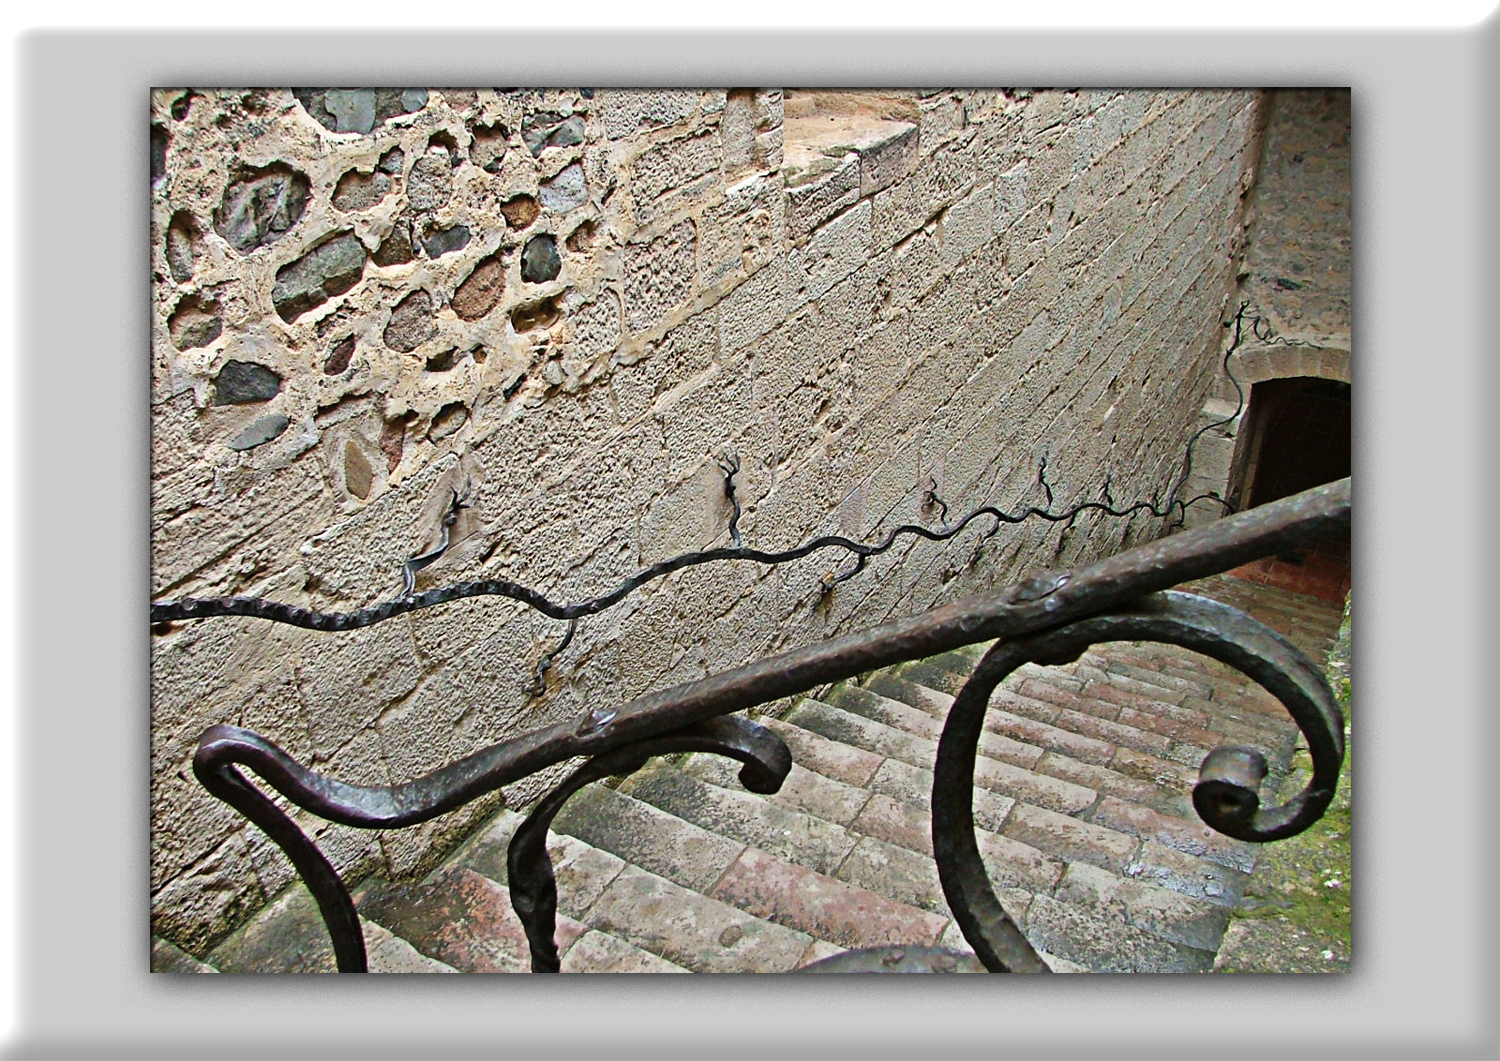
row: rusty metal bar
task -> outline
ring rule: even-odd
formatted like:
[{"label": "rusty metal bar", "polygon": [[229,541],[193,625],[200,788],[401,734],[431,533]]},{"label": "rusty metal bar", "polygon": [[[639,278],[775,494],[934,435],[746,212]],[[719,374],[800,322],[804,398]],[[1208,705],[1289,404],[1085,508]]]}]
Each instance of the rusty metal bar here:
[{"label": "rusty metal bar", "polygon": [[215,759],[255,764],[257,772],[298,806],[333,821],[371,829],[419,824],[495,789],[570,758],[597,755],[624,744],[659,736],[698,721],[739,711],[896,663],[918,659],[980,641],[1038,631],[1109,610],[1145,594],[1204,577],[1349,527],[1349,479],[1345,479],[1115,556],[1073,572],[1046,572],[1001,590],[971,597],[911,618],[892,621],[641,697],[614,709],[595,709],[576,720],[558,723],[502,741],[406,783],[390,787],[350,785],[308,771],[263,737],[234,727],[213,727]]},{"label": "rusty metal bar", "polygon": [[[229,726],[213,726],[202,738],[193,768],[204,785],[262,827],[288,853],[314,891],[338,946],[341,971],[364,969],[363,946],[346,888],[295,824],[238,771],[246,765],[291,802],[326,819],[362,828],[395,828],[420,823],[521,778],[576,756],[609,756],[610,763],[641,760],[636,750],[722,716],[872,670],[985,640],[1038,635],[1116,610],[1142,597],[1349,528],[1351,483],[1345,479],[1068,572],[1045,571],[1001,590],[971,597],[911,618],[897,620],[645,696],[615,708],[597,706],[581,717],[505,740],[406,783],[390,786],[349,785],[311,771],[257,733]],[[1243,791],[1247,767],[1222,756],[1210,761],[1201,813],[1212,825],[1215,814],[1232,828],[1285,825],[1289,817],[1263,823]],[[992,952],[989,967],[1029,968],[1024,938],[1005,955]],[[535,917],[545,918],[545,882],[540,883]],[[1305,676],[1309,663],[1285,663],[1283,670]],[[983,925],[970,941],[979,949],[985,937]],[[1319,785],[1326,783],[1326,763],[1314,776]]]}]

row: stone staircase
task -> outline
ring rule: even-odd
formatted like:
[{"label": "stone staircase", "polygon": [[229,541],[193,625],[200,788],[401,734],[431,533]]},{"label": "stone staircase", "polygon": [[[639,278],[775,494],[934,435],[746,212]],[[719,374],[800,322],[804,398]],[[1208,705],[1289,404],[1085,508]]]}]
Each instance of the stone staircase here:
[{"label": "stone staircase", "polygon": [[[931,852],[929,801],[935,750],[945,711],[984,650],[973,647],[871,674],[799,701],[784,717],[760,719],[785,739],[796,762],[781,791],[769,798],[747,793],[737,782],[738,763],[706,754],[657,759],[615,787],[596,783],[574,796],[554,822],[549,844],[559,886],[558,935],[564,972],[784,972],[848,949],[896,944],[969,950],[946,905]],[[1272,785],[1290,766],[1298,733],[1274,698],[1224,666],[1172,646],[1120,643],[1097,646],[1066,668],[1021,667],[992,698],[975,774],[974,806],[979,845],[1003,904],[1056,972],[1211,972],[1229,919],[1255,866],[1258,848],[1211,832],[1193,813],[1189,795],[1202,756],[1222,742],[1259,747],[1272,765]],[[529,969],[528,949],[506,888],[505,847],[522,816],[503,810],[442,866],[417,883],[368,880],[355,891],[374,972],[509,972]],[[164,971],[334,971],[331,948],[311,898],[299,883],[201,961],[156,940],[152,968]],[[1282,632],[1321,662],[1337,630],[1340,608],[1331,602],[1224,576],[1183,587],[1239,606]]]}]

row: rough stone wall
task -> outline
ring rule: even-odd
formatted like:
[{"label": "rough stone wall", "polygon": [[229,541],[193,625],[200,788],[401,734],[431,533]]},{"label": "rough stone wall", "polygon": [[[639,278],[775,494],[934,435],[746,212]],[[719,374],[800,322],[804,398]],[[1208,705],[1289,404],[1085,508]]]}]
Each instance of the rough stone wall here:
[{"label": "rough stone wall", "polygon": [[[1058,506],[1111,491],[1119,501],[1162,492],[1217,369],[1218,322],[1232,287],[1260,93],[1246,91],[556,91],[398,90],[158,91],[152,96],[153,599],[246,593],[338,611],[395,596],[404,560],[432,546],[452,490],[470,490],[449,554],[419,575],[419,589],[472,577],[508,577],[566,601],[601,594],[646,563],[727,540],[728,507],[715,457],[737,452],[745,542],[769,550],[830,531],[869,540],[904,522],[938,522],[923,496],[933,488],[955,515],[978,504],[1042,504],[1036,469],[1044,455]],[[564,625],[494,597],[433,608],[347,634],[315,634],[245,618],[179,624],[153,633],[153,930],[197,952],[292,880],[291,868],[262,835],[197,787],[189,764],[201,730],[224,721],[256,729],[317,770],[353,783],[397,783],[514,733],[1005,581],[1036,565],[1076,563],[1161,531],[1158,521],[1082,519],[896,548],[826,596],[819,578],[847,561],[828,553],[775,569],[735,562],[680,572],[584,623],[537,698],[525,691],[537,658]],[[304,820],[345,875],[418,873],[491,802],[407,831],[378,835]],[[504,794],[522,804],[547,782],[535,777]]]},{"label": "rough stone wall", "polygon": [[[1250,386],[1269,379],[1306,376],[1350,382],[1352,225],[1351,94],[1347,89],[1280,90],[1270,93],[1262,155],[1246,221],[1248,231],[1237,296],[1262,318],[1270,333],[1297,344],[1266,344],[1247,334],[1231,365],[1248,401]],[[1215,385],[1202,411],[1203,426],[1232,417],[1229,422],[1206,433],[1195,453],[1194,475],[1187,485],[1188,497],[1210,491],[1227,496],[1242,438],[1243,412],[1234,417],[1239,396],[1227,378]],[[1202,503],[1189,512],[1189,527],[1218,518],[1218,506]]]}]

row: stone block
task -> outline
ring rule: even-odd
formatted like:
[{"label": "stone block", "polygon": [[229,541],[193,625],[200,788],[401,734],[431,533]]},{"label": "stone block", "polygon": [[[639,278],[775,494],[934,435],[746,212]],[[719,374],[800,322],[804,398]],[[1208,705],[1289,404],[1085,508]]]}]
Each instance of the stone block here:
[{"label": "stone block", "polygon": [[804,241],[820,226],[860,199],[860,163],[858,154],[851,151],[836,160],[823,159],[820,164],[827,166],[813,178],[788,187],[786,212],[788,237],[794,244]]},{"label": "stone block", "polygon": [[677,124],[694,115],[700,106],[701,93],[695,90],[673,89],[620,89],[616,90],[600,90],[595,97],[595,110],[603,122],[606,136],[612,140],[620,140],[644,130]]},{"label": "stone block", "polygon": [[[869,197],[913,173],[920,157],[918,127],[907,124],[905,128],[881,128],[879,138],[873,136],[858,145],[860,160],[860,197]],[[883,123],[887,125],[899,126],[903,123]]]},{"label": "stone block", "polygon": [[642,512],[640,535],[641,559],[644,564],[656,563],[682,553],[707,547],[726,526],[731,509],[724,497],[723,476],[715,462],[703,461],[693,475],[667,490]]},{"label": "stone block", "polygon": [[400,699],[416,687],[421,671],[408,623],[395,620],[358,631],[324,634],[305,648],[298,663],[298,683],[305,702],[309,725],[319,757],[328,758],[376,720],[389,703]]},{"label": "stone block", "polygon": [[704,181],[717,187],[721,162],[720,141],[712,130],[704,130],[685,137],[660,143],[638,156],[631,165],[631,193],[634,219],[637,224],[648,223],[685,199],[702,193],[708,185]]},{"label": "stone block", "polygon": [[869,252],[872,214],[870,202],[865,201],[823,225],[805,245],[792,251],[788,256],[789,296],[793,307],[822,297],[839,281],[853,273],[864,261]]},{"label": "stone block", "polygon": [[786,200],[779,181],[758,173],[726,188],[723,202],[706,210],[699,221],[699,260],[700,282],[704,287],[715,286],[741,269],[753,271],[779,257],[784,239],[785,210]]},{"label": "stone block", "polygon": [[629,425],[648,413],[658,398],[667,392],[691,380],[709,367],[715,355],[715,313],[707,310],[689,318],[666,333],[659,340],[648,342],[641,358],[618,364],[610,380],[620,421]]},{"label": "stone block", "polygon": [[893,311],[908,308],[942,278],[942,255],[941,248],[934,225],[931,231],[919,231],[895,247],[892,253],[892,276],[890,306]]},{"label": "stone block", "polygon": [[908,318],[901,317],[881,325],[853,345],[851,352],[853,403],[856,408],[870,408],[878,398],[895,390],[904,380],[911,366],[911,352],[909,348]]},{"label": "stone block", "polygon": [[1000,175],[996,178],[994,225],[997,233],[1007,230],[1026,213],[1028,206],[1028,164],[1023,160]]},{"label": "stone block", "polygon": [[694,381],[692,386],[658,401],[655,412],[662,420],[667,460],[667,479],[672,481],[709,460],[711,455],[734,439],[754,418],[749,365],[744,359],[723,367],[715,366]]},{"label": "stone block", "polygon": [[945,94],[921,102],[920,132],[922,152],[929,155],[959,133],[964,127],[964,111],[961,99],[954,95]]},{"label": "stone block", "polygon": [[627,247],[625,256],[624,313],[627,328],[634,334],[646,332],[663,323],[672,311],[687,302],[692,294],[696,271],[696,234],[692,221],[683,221],[650,242]]},{"label": "stone block", "polygon": [[726,356],[736,353],[777,326],[787,315],[789,278],[786,266],[780,261],[773,261],[757,271],[722,299],[717,307],[720,352]]}]

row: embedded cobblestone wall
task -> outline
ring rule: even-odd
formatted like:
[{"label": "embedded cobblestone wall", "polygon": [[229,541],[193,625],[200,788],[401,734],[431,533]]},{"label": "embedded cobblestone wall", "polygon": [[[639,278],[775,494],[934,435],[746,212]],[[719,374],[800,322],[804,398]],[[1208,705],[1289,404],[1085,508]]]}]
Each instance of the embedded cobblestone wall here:
[{"label": "embedded cobblestone wall", "polygon": [[[247,593],[339,611],[395,596],[404,560],[432,547],[453,490],[470,492],[448,555],[419,575],[419,589],[475,576],[509,578],[568,602],[600,594],[652,561],[727,540],[728,506],[716,457],[735,452],[746,544],[780,549],[828,531],[869,540],[904,522],[938,523],[930,488],[957,514],[978,504],[1041,504],[1040,459],[1059,506],[1109,490],[1118,501],[1164,492],[1216,372],[1220,317],[1233,284],[1262,96],[1250,91],[582,91],[335,90],[155,92],[152,97],[153,599]],[[189,763],[201,730],[224,721],[257,730],[315,769],[360,784],[402,781],[508,735],[992,585],[1039,565],[1072,564],[1161,531],[1158,521],[1082,519],[896,548],[827,595],[820,577],[847,562],[831,552],[775,569],[733,562],[677,573],[583,623],[537,698],[527,693],[533,666],[564,625],[494,597],[433,608],[347,634],[315,634],[246,618],[179,623],[153,634],[153,930],[197,952],[290,882],[292,869],[262,835],[197,787]],[[379,835],[305,821],[343,874],[419,872],[491,802],[408,831]],[[504,793],[522,804],[547,781],[535,778]]]}]

